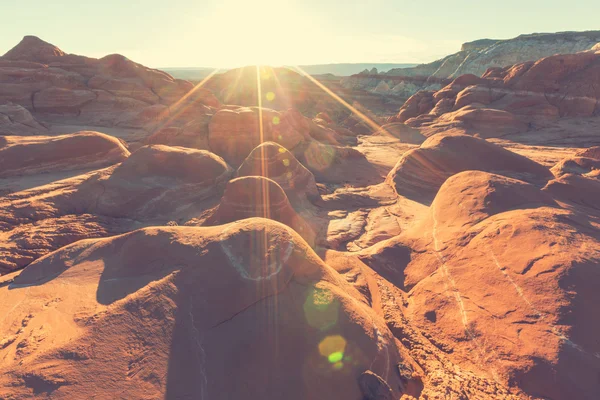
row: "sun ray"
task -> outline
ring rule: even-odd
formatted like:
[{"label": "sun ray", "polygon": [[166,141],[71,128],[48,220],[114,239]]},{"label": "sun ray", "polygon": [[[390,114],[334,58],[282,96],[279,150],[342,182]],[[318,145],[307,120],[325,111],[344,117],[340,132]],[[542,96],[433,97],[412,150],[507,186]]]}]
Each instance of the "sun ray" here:
[{"label": "sun ray", "polygon": [[299,66],[294,66],[295,69],[301,74],[310,80],[316,85],[349,110],[357,116],[370,127],[375,131],[380,131],[387,135],[392,136],[387,130],[380,125],[375,122],[366,115],[351,105],[330,89],[306,72]]},{"label": "sun ray", "polygon": [[[196,85],[176,102],[161,113],[160,120],[163,121],[159,126],[156,130],[159,130],[167,126],[184,111],[186,110],[187,104],[184,104],[186,100],[206,84],[221,68],[216,68],[207,76],[200,82]],[[165,119],[163,122],[164,117]]]}]

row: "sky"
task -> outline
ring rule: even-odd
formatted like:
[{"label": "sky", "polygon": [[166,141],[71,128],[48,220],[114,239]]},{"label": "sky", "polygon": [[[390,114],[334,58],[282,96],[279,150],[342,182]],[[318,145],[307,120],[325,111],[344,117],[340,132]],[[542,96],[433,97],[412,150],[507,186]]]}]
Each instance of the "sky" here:
[{"label": "sky", "polygon": [[460,50],[461,43],[483,38],[506,39],[525,33],[566,31],[600,30],[600,0],[514,0],[492,1],[458,0],[370,0],[366,1],[336,0],[106,0],[99,2],[84,0],[34,0],[24,1],[0,0],[0,8],[4,16],[0,29],[0,55],[9,50],[26,35],[35,35],[57,46],[66,52],[94,57],[120,53],[135,61],[151,67],[213,67],[228,68],[251,64],[292,65],[339,63],[416,63],[429,62]]}]

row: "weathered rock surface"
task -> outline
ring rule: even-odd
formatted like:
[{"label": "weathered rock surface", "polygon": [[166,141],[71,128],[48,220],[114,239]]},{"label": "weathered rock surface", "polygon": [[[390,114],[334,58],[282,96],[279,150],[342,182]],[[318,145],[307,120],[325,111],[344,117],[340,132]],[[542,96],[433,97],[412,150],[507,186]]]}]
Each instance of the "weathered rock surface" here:
[{"label": "weathered rock surface", "polygon": [[315,179],[313,174],[296,159],[295,156],[282,146],[273,142],[267,142],[258,146],[249,154],[237,171],[237,176],[241,177],[246,176],[261,176],[269,178],[277,183],[285,192],[288,198],[293,203],[305,204],[307,201],[312,202],[320,198]]},{"label": "weathered rock surface", "polygon": [[[403,271],[413,286],[410,292],[412,318],[427,331],[439,334],[439,344],[453,349],[451,358],[471,365],[471,369],[516,384],[532,396],[566,398],[574,395],[581,398],[595,398],[600,392],[596,377],[600,368],[597,335],[600,325],[588,319],[594,305],[600,299],[590,283],[598,280],[597,266],[600,261],[600,233],[597,210],[583,209],[574,210],[560,207],[551,196],[524,182],[481,172],[464,172],[447,179],[430,207],[430,217],[418,230],[428,230],[431,240],[425,247],[429,250],[413,258]],[[586,224],[586,229],[579,229],[581,223]]]},{"label": "weathered rock surface", "polygon": [[47,128],[40,124],[30,113],[27,109],[19,105],[8,102],[4,104],[0,104],[0,135],[4,136],[11,135],[18,135],[22,136],[31,135],[40,135],[47,132]]},{"label": "weathered rock surface", "polygon": [[[11,308],[20,303],[32,314],[15,339],[1,350],[12,357],[1,365],[0,384],[3,392],[20,397],[47,388],[54,397],[92,397],[100,391],[110,396],[186,398],[282,398],[293,399],[318,398],[341,399],[362,398],[357,372],[369,369],[386,381],[393,396],[400,397],[401,378],[394,370],[399,363],[414,364],[410,357],[403,354],[383,319],[362,300],[363,296],[315,254],[299,235],[281,224],[263,219],[250,219],[223,226],[203,228],[178,227],[148,228],[108,239],[83,241],[60,250],[29,266],[9,287],[0,288],[1,303]],[[11,327],[23,319],[17,314],[10,314],[0,328],[1,335],[14,334]],[[75,309],[79,310],[77,319],[66,319],[59,325],[48,323],[62,313],[70,313]],[[60,296],[58,301],[36,302],[39,295]],[[119,385],[98,385],[94,376]],[[273,341],[276,336],[278,340],[278,357],[273,355]],[[56,339],[38,341],[39,334]],[[234,379],[222,371],[236,371]]]},{"label": "weathered rock surface", "polygon": [[26,36],[20,43],[0,58],[0,101],[8,101],[26,108],[40,121],[67,123],[71,125],[107,127],[131,127],[153,132],[160,122],[164,128],[174,112],[197,104],[204,104],[211,107],[218,107],[221,103],[206,89],[197,89],[190,95],[193,85],[189,82],[175,79],[164,72],[144,67],[120,55],[111,55],[98,59],[90,58],[66,53],[55,46],[33,36]]},{"label": "weathered rock surface", "polygon": [[212,216],[208,220],[208,224],[222,224],[253,217],[268,218],[282,223],[290,227],[300,234],[312,247],[315,242],[315,234],[313,228],[295,211],[281,186],[271,179],[261,176],[245,176],[230,180],[228,184],[219,205]]},{"label": "weathered rock surface", "polygon": [[452,128],[459,128],[470,134],[477,134],[483,137],[500,137],[546,126],[560,118],[571,117],[592,117],[600,114],[600,92],[596,86],[588,83],[600,80],[600,53],[592,51],[573,54],[554,55],[534,62],[523,63],[503,68],[491,68],[480,78],[473,75],[464,75],[457,78],[447,86],[436,92],[422,91],[412,96],[391,120],[405,123],[410,126],[421,129],[424,134],[428,136]]},{"label": "weathered rock surface", "polygon": [[[374,81],[378,94],[343,89],[333,76],[316,81],[284,69],[253,67],[229,71],[195,87],[114,54],[98,60],[69,54],[36,38],[30,36],[0,59],[0,390],[0,398],[86,398],[403,399],[597,399],[600,395],[600,323],[593,317],[600,301],[600,168],[598,104],[598,54],[593,51],[561,55],[447,79],[382,75],[374,69],[359,76]],[[506,45],[504,41],[483,40],[463,46],[470,55],[464,66]],[[414,86],[431,89],[416,94],[392,117],[400,102],[384,93],[408,91]],[[550,36],[556,46],[592,40],[593,32],[576,39],[572,34]],[[445,77],[459,58],[449,58],[434,68]],[[105,134],[81,131],[81,124],[96,124]],[[518,40],[550,40],[540,35]]]},{"label": "weathered rock surface", "polygon": [[78,133],[58,136],[7,136],[0,139],[0,178],[4,178],[19,175],[28,175],[38,173],[48,173],[57,171],[98,168],[104,167],[121,162],[129,156],[129,151],[118,139],[98,132],[83,131]]},{"label": "weathered rock surface", "polygon": [[504,149],[485,140],[462,134],[437,134],[426,140],[419,148],[407,151],[401,158],[389,174],[386,181],[393,186],[398,194],[413,197],[427,201],[433,198],[442,184],[451,176],[462,171],[475,170],[500,173],[542,185],[552,177],[550,171],[545,167],[527,158]]}]

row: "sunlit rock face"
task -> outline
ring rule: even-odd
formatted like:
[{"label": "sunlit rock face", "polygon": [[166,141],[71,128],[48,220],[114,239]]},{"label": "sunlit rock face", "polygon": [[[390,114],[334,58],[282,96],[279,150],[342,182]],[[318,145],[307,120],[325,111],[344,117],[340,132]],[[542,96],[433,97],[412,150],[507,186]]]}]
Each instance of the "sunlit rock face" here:
[{"label": "sunlit rock face", "polygon": [[272,142],[266,142],[256,147],[247,157],[237,171],[237,176],[263,176],[271,179],[281,186],[292,203],[303,203],[306,201],[314,201],[320,197],[318,191],[315,180],[314,175],[295,158],[295,156],[282,146]]},{"label": "sunlit rock face", "polygon": [[501,68],[489,68],[481,78],[470,74],[459,76],[441,90],[435,92],[421,91],[412,96],[391,120],[401,122],[424,131],[427,136],[455,128],[487,138],[501,137],[517,133],[549,126],[560,118],[585,117],[593,117],[599,114],[598,101],[600,94],[596,86],[588,84],[600,79],[600,53],[592,51],[587,51],[574,54],[560,54],[533,61]]},{"label": "sunlit rock face", "polygon": [[[32,36],[0,59],[0,398],[26,398],[309,399],[594,399],[599,398],[599,324],[593,317],[600,300],[600,170],[598,145],[598,53],[565,54],[443,80],[391,78],[371,69],[359,76],[376,82],[376,93],[342,89],[336,76],[313,78],[271,67],[251,67],[215,75],[197,87],[113,54],[98,60],[69,54]],[[485,40],[465,45],[462,51],[475,55],[504,45]],[[426,87],[402,105],[392,96],[419,87]],[[446,75],[458,58],[451,57],[434,67]]]},{"label": "sunlit rock face", "polygon": [[[453,348],[453,357],[467,359],[473,368],[515,382],[528,393],[544,397],[568,398],[577,392],[576,397],[593,398],[600,393],[595,375],[600,367],[597,337],[600,325],[589,319],[600,299],[590,282],[598,279],[597,267],[600,260],[600,234],[597,211],[574,205],[581,199],[582,187],[574,184],[564,191],[559,188],[564,182],[549,185],[544,191],[522,181],[478,171],[468,171],[454,175],[443,184],[430,208],[430,216],[420,228],[432,241],[428,245],[433,254],[422,253],[411,260],[403,272],[412,286],[411,306],[415,321]],[[580,195],[561,198],[561,203],[552,198],[560,192]],[[577,228],[582,223],[587,225],[591,218],[594,226],[584,230]]]},{"label": "sunlit rock face", "polygon": [[[0,198],[0,230],[9,240],[0,241],[0,271],[4,273],[20,269],[34,260],[71,243],[82,239],[114,235],[147,225],[165,224],[170,221],[187,220],[217,203],[224,187],[234,171],[219,157],[206,151],[184,148],[155,145],[143,147],[117,165],[11,194]],[[76,162],[82,163],[79,167],[89,166],[94,159],[90,155],[79,158],[54,159],[50,164],[39,163],[38,167],[30,165],[27,170],[32,173],[42,167],[50,172],[50,166],[55,167]],[[91,137],[89,149],[101,150],[100,143],[94,143],[94,135],[84,134],[83,139]],[[41,149],[50,148],[43,139],[40,143],[33,143],[32,147]],[[70,142],[70,135],[66,138],[59,136],[54,140]],[[88,142],[74,140],[79,144]],[[106,156],[102,161],[110,160]]]},{"label": "sunlit rock face", "polygon": [[[364,388],[358,377],[366,370],[383,382],[392,396],[400,397],[407,386],[397,371],[398,363],[417,371],[414,361],[402,355],[385,322],[360,300],[362,296],[336,272],[324,264],[299,235],[283,225],[265,219],[250,219],[218,227],[202,228],[149,228],[113,238],[83,242],[65,248],[52,256],[31,265],[14,283],[9,297],[3,297],[3,305],[19,301],[17,293],[27,289],[30,295],[25,301],[34,316],[22,333],[45,331],[48,336],[60,327],[42,322],[75,306],[81,310],[77,321],[66,320],[56,341],[43,341],[46,356],[29,355],[25,362],[11,361],[1,366],[0,386],[15,394],[30,392],[33,382],[23,376],[33,374],[44,382],[56,382],[55,394],[90,397],[100,389],[86,377],[101,375],[120,386],[103,387],[102,392],[110,395],[125,394],[129,397],[205,398],[298,399],[327,397],[341,400],[363,398]],[[61,302],[55,307],[34,306],[34,298],[39,291],[60,294]],[[139,372],[129,377],[123,374],[141,354],[153,362],[136,367]],[[137,350],[125,355],[118,351],[125,344]],[[79,257],[83,262],[66,263],[65,258]],[[76,285],[77,291],[61,291],[67,285]],[[223,371],[236,371],[233,379]],[[18,343],[14,342],[8,346],[11,352]],[[69,367],[75,361],[79,368]],[[93,262],[83,261],[83,255]]]}]

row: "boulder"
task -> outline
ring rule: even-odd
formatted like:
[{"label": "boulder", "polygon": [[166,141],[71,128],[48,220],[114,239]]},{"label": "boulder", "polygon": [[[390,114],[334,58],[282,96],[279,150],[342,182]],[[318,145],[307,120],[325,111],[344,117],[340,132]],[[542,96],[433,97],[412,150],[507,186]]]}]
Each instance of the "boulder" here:
[{"label": "boulder", "polygon": [[279,144],[272,142],[265,142],[254,149],[248,156],[237,170],[237,177],[248,176],[262,176],[271,179],[281,186],[290,201],[294,204],[304,205],[308,199],[309,203],[320,198],[320,197],[313,174],[296,159],[295,156]]},{"label": "boulder", "polygon": [[419,148],[406,151],[385,180],[393,186],[398,194],[417,198],[426,201],[433,199],[439,188],[449,177],[462,171],[473,170],[492,172],[539,184],[543,184],[552,177],[550,171],[545,167],[525,157],[512,152],[479,138],[461,134],[437,134],[427,139]]}]

